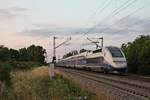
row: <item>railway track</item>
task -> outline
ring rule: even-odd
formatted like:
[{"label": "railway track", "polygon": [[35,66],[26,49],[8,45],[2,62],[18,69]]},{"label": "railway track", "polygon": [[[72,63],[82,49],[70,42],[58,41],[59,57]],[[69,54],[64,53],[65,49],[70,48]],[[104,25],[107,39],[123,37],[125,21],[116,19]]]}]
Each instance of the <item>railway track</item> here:
[{"label": "railway track", "polygon": [[118,93],[120,97],[121,95],[122,97],[122,98],[126,99],[128,95],[129,97],[130,95],[130,99],[135,100],[150,100],[150,83],[142,82],[129,79],[129,80],[122,78],[117,78],[113,76],[113,77],[109,75],[108,76],[104,75],[96,74],[97,73],[92,73],[84,71],[75,70],[71,69],[67,69],[61,68],[61,70],[67,73],[72,74],[76,76],[77,74],[77,76],[82,78],[82,77],[86,79],[91,80],[91,82],[94,82],[102,84],[106,86],[108,86],[112,88],[110,89],[115,89],[121,92],[122,93]]}]

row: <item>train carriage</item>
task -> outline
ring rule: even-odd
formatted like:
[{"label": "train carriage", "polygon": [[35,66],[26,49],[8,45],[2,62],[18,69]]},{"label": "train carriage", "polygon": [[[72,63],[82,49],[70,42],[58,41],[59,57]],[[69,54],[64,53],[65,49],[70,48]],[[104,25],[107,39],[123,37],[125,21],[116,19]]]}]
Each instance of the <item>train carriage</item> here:
[{"label": "train carriage", "polygon": [[67,67],[76,68],[80,69],[79,68],[92,70],[97,71],[102,71],[106,73],[113,71],[115,71],[119,73],[126,73],[127,71],[127,64],[126,59],[124,55],[124,54],[120,48],[112,46],[108,46],[110,47],[106,47],[89,52],[88,51],[80,54],[65,58],[58,61],[57,64],[58,66]]}]

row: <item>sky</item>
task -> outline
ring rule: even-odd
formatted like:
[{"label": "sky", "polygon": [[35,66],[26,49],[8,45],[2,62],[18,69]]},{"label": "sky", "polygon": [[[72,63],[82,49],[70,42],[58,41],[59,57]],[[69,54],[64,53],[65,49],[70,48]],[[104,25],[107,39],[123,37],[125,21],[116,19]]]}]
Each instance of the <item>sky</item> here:
[{"label": "sky", "polygon": [[60,58],[66,53],[76,49],[79,50],[83,48],[90,49],[95,49],[95,45],[83,45],[85,44],[89,44],[89,41],[85,38],[90,37],[90,38],[97,37],[104,37],[104,46],[110,46],[108,45],[116,46],[120,47],[122,43],[132,42],[134,39],[140,35],[150,35],[150,12],[149,14],[150,8],[150,0],[0,0],[0,45],[3,45],[7,47],[17,49],[29,46],[33,44],[43,46],[47,51],[48,59],[52,58],[52,52],[53,42],[52,40],[54,35],[60,38],[55,41],[57,45],[62,42],[68,37],[72,37],[71,41],[65,45],[62,46],[57,49],[57,57]]}]

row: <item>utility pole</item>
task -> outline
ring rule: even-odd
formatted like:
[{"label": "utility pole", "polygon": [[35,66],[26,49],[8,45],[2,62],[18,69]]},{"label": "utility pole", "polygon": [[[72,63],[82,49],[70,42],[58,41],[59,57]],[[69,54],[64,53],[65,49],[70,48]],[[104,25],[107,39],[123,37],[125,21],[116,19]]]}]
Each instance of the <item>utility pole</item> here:
[{"label": "utility pole", "polygon": [[[97,38],[88,38],[87,36],[87,40],[88,40],[92,43],[96,45],[96,49],[101,48],[103,48],[103,37]],[[97,40],[101,40],[101,47],[99,44],[100,42]],[[96,41],[94,40],[97,39]]]},{"label": "utility pole", "polygon": [[56,46],[56,39],[61,39],[63,38],[55,37],[54,35],[53,40],[53,60],[52,61],[55,65],[56,61],[56,49],[61,46],[65,44],[71,40],[71,37],[68,38],[64,41]]},{"label": "utility pole", "polygon": [[56,37],[54,35],[53,40],[53,56],[52,63],[55,63],[56,57],[56,51],[55,47],[56,43],[55,41]]},{"label": "utility pole", "polygon": [[66,40],[56,46],[56,39],[62,39],[58,37],[56,37],[54,35],[53,40],[53,56],[52,63],[50,63],[49,74],[51,80],[55,75],[54,70],[56,66],[56,49],[61,46],[65,44],[66,43],[71,40],[71,37],[66,39]]}]

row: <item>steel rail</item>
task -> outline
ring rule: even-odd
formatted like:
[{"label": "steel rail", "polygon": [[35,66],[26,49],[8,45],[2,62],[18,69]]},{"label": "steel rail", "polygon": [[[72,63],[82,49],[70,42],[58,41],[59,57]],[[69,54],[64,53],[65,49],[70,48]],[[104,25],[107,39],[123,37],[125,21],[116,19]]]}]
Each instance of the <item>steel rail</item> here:
[{"label": "steel rail", "polygon": [[137,96],[141,98],[142,99],[149,100],[150,98],[150,87],[137,85],[138,84],[133,84],[125,82],[119,80],[109,79],[111,78],[102,77],[95,75],[91,74],[93,73],[82,72],[84,71],[66,70],[67,69],[63,70],[63,71],[73,74],[78,75],[78,76],[86,78],[100,83],[104,83],[103,84],[111,86],[123,91],[134,96]]}]

